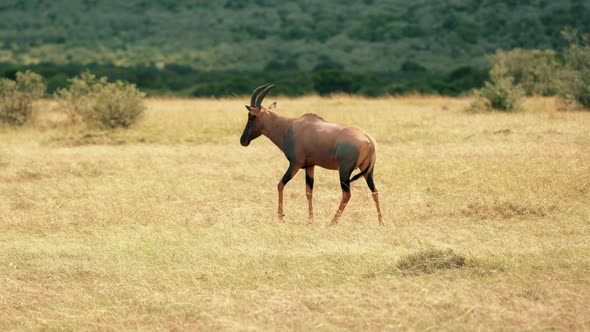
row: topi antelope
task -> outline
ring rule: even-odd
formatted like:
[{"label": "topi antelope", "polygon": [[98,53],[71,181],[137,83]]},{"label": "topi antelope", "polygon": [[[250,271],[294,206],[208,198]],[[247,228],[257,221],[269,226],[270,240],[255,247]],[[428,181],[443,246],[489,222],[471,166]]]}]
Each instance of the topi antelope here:
[{"label": "topi antelope", "polygon": [[[248,120],[240,140],[241,146],[248,146],[251,141],[263,134],[282,150],[289,162],[289,167],[278,184],[278,216],[283,221],[283,188],[295,175],[299,169],[304,168],[306,173],[306,194],[308,202],[309,214],[308,222],[313,224],[313,208],[312,204],[314,177],[314,169],[315,165],[328,169],[339,171],[342,193],[342,198],[338,209],[330,225],[336,225],[351,196],[350,189],[350,183],[363,176],[372,192],[378,215],[379,224],[384,225],[380,208],[378,191],[374,183],[373,174],[376,158],[376,144],[373,138],[360,129],[340,124],[327,122],[317,115],[309,113],[295,119],[284,117],[272,111],[276,106],[276,102],[267,107],[261,105],[264,98],[274,86],[274,84],[266,84],[255,89],[251,97],[250,105],[245,105],[248,110]],[[358,168],[360,172],[351,178],[352,172]]]}]

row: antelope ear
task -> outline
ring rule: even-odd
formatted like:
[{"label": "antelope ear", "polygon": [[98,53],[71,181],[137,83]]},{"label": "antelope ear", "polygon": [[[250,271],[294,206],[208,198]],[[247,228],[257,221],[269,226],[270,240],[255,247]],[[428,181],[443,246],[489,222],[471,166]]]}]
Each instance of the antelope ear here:
[{"label": "antelope ear", "polygon": [[268,109],[275,109],[276,107],[276,102],[273,102],[273,103],[269,105]]},{"label": "antelope ear", "polygon": [[260,112],[260,108],[258,107],[254,107],[247,105],[245,105],[245,106],[250,113],[250,114],[255,115],[256,115]]}]

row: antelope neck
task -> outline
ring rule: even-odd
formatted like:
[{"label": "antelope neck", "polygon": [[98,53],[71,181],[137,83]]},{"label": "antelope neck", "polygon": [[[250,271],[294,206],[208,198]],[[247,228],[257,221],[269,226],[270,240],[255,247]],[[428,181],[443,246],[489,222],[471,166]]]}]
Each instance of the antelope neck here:
[{"label": "antelope neck", "polygon": [[275,113],[269,110],[268,119],[264,125],[262,132],[263,135],[267,137],[278,147],[283,151],[284,141],[285,137],[290,126],[294,119],[288,118]]}]

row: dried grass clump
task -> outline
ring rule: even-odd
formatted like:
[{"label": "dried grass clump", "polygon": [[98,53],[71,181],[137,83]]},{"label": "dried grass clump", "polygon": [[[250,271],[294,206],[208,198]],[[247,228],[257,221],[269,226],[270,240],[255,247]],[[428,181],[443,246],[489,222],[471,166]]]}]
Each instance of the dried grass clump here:
[{"label": "dried grass clump", "polygon": [[491,202],[477,200],[469,203],[458,211],[454,211],[450,213],[451,216],[476,217],[485,220],[506,220],[521,217],[544,217],[556,210],[556,206],[552,204],[547,206],[539,204],[525,204],[513,202],[495,200]]},{"label": "dried grass clump", "polygon": [[401,258],[396,267],[405,274],[428,274],[433,273],[439,270],[457,269],[465,266],[466,260],[464,256],[457,254],[452,249],[443,250],[432,248],[413,253]]}]

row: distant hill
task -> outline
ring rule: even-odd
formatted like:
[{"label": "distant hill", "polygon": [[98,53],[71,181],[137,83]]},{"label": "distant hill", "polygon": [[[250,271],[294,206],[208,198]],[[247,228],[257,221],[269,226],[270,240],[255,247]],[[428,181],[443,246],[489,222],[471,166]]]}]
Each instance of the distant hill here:
[{"label": "distant hill", "polygon": [[123,65],[152,64],[159,66],[172,63],[206,71],[316,70],[324,68],[351,71],[396,71],[405,65],[413,68],[447,72],[463,65],[481,67],[485,65],[485,55],[498,49],[525,48],[561,48],[560,30],[566,25],[590,33],[590,3],[586,0],[448,0],[444,1],[368,0],[359,1],[345,0],[299,0],[289,1],[267,0],[182,1],[168,0],[151,1],[143,0],[42,0],[30,1],[2,0],[0,4],[0,62],[17,64],[46,63],[90,63]]}]

